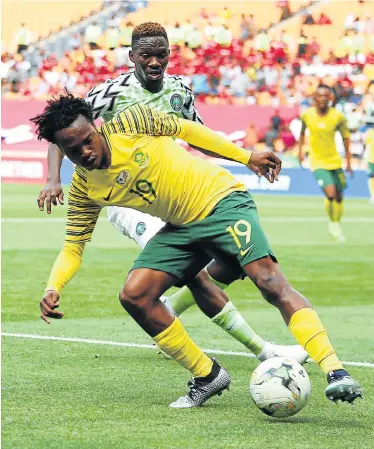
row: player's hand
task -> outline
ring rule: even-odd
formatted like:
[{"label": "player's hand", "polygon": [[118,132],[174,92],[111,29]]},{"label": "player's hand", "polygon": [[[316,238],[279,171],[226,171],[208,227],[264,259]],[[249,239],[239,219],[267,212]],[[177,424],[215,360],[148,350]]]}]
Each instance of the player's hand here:
[{"label": "player's hand", "polygon": [[349,162],[347,162],[346,169],[347,173],[349,173],[351,178],[353,177],[353,170],[351,166],[351,163]]},{"label": "player's hand", "polygon": [[51,324],[48,318],[58,319],[62,319],[64,315],[63,312],[56,310],[60,306],[59,299],[59,293],[53,290],[48,290],[44,295],[44,296],[40,303],[41,315],[41,319],[45,321],[47,324]]},{"label": "player's hand", "polygon": [[61,184],[52,182],[48,182],[46,186],[40,191],[37,199],[37,203],[40,211],[44,211],[44,204],[46,204],[47,212],[49,214],[51,214],[51,204],[57,206],[57,200],[62,206],[64,203],[64,195],[63,190]]},{"label": "player's hand", "polygon": [[252,156],[248,164],[248,168],[255,172],[258,176],[264,176],[272,184],[276,179],[278,182],[278,175],[281,169],[282,161],[272,152],[253,152]]},{"label": "player's hand", "polygon": [[304,154],[305,153],[301,152],[298,154],[298,159],[301,166],[304,160]]}]

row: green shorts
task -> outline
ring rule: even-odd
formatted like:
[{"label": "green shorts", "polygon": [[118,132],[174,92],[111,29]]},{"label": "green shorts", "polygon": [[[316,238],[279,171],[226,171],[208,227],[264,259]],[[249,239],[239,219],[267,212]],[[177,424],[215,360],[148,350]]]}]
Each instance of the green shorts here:
[{"label": "green shorts", "polygon": [[148,268],[165,272],[175,275],[181,281],[178,285],[186,283],[193,278],[213,259],[231,267],[236,272],[243,273],[242,267],[249,263],[269,255],[276,260],[260,223],[255,203],[248,192],[233,192],[218,203],[208,217],[196,222],[176,227],[168,224],[164,227],[150,240],[134,262],[132,270],[139,268]]},{"label": "green shorts", "polygon": [[313,174],[317,181],[319,186],[323,189],[327,187],[328,185],[332,185],[336,186],[336,189],[341,192],[346,189],[347,185],[346,180],[344,173],[342,169],[331,170],[323,169],[316,169]]},{"label": "green shorts", "polygon": [[370,178],[374,178],[374,163],[369,162],[368,165],[368,174]]}]

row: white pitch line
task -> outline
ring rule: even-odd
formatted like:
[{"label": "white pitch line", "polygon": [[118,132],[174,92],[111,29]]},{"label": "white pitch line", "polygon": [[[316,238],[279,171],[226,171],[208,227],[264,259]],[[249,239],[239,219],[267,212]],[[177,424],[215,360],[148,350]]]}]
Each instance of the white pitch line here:
[{"label": "white pitch line", "polygon": [[[33,334],[10,333],[6,332],[1,332],[1,335],[7,337],[14,337],[18,338],[42,340],[53,341],[58,341],[78,343],[83,343],[101,345],[117,346],[130,348],[151,349],[158,349],[157,346],[149,344],[143,344],[124,342],[120,342],[104,340],[99,340],[76,338],[65,337],[49,336]],[[234,351],[227,351],[215,349],[201,349],[206,353],[218,354],[222,355],[255,358],[254,354],[246,352]],[[344,365],[357,367],[374,368],[374,363],[366,362],[362,362],[342,361]]]},{"label": "white pitch line", "polygon": [[[266,217],[266,216],[261,218],[261,222],[278,223],[292,223],[305,222],[309,223],[312,222],[321,223],[327,222],[327,218],[323,217]],[[2,218],[0,222],[4,223],[65,223],[67,218],[53,217],[47,217],[45,218]],[[343,223],[374,223],[374,216],[372,217],[348,217],[344,218]],[[106,222],[107,218],[101,217],[97,220],[100,222]]]}]

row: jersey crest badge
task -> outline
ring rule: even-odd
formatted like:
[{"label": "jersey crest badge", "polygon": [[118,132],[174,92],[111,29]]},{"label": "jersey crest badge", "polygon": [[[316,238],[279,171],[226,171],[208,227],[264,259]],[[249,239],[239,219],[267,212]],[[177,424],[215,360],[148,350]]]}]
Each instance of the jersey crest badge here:
[{"label": "jersey crest badge", "polygon": [[137,150],[134,156],[134,160],[140,168],[144,168],[148,166],[149,162],[149,155],[146,153],[140,150]]},{"label": "jersey crest badge", "polygon": [[178,94],[173,94],[170,99],[170,104],[174,111],[179,112],[182,110],[183,102],[182,96]]},{"label": "jersey crest badge", "polygon": [[146,229],[146,224],[143,222],[138,222],[136,226],[136,234],[139,236],[143,235],[145,233]]},{"label": "jersey crest badge", "polygon": [[127,186],[129,183],[131,178],[128,172],[123,170],[120,173],[116,179],[117,183],[121,185],[122,186]]}]

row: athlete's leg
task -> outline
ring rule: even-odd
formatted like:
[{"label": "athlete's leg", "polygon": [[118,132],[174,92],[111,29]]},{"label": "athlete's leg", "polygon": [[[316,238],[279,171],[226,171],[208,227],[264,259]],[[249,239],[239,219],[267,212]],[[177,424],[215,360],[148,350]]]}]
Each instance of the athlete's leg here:
[{"label": "athlete's leg", "polygon": [[329,218],[329,228],[328,226],[329,233],[334,239],[340,242],[344,242],[345,240],[343,233],[340,226],[340,221],[343,214],[343,197],[342,193],[346,185],[345,177],[342,170],[317,170],[315,173],[319,181],[323,182],[323,189],[325,196],[325,206],[326,212]]},{"label": "athlete's leg", "polygon": [[[224,292],[222,287],[226,288],[232,281],[239,278],[238,269],[236,272],[229,267],[214,262],[209,266],[213,276],[211,280],[205,270],[201,271],[193,281],[168,298],[164,296],[160,298],[167,308],[172,311],[178,316],[190,307],[197,303],[203,312],[217,324],[244,345],[262,360],[274,355],[286,356],[294,358],[302,363],[306,361],[306,354],[294,346],[273,345],[262,339],[249,325],[238,311]],[[148,215],[132,209],[113,206],[108,208],[108,219],[122,233],[135,241],[143,249],[151,238],[165,225],[159,218]],[[223,282],[214,282],[216,277]]]},{"label": "athlete's leg", "polygon": [[358,383],[353,380],[345,370],[334,349],[330,342],[327,332],[320,320],[318,314],[313,310],[309,301],[292,287],[280,271],[279,265],[269,256],[248,263],[243,268],[248,276],[255,284],[268,302],[278,308],[284,320],[300,345],[304,347],[328,377],[329,385],[326,390],[326,394],[329,399],[336,400],[340,399],[351,402],[361,395],[361,389]]}]

